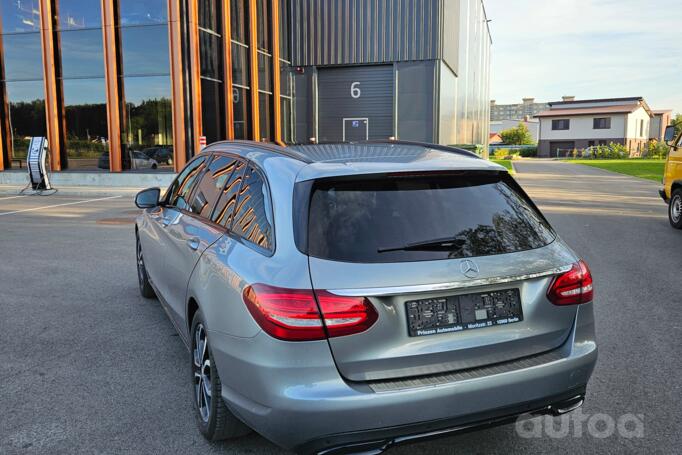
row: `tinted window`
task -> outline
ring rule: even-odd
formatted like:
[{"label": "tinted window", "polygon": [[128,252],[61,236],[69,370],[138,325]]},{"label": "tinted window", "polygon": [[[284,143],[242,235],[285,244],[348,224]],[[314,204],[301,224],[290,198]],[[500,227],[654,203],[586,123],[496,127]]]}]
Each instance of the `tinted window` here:
[{"label": "tinted window", "polygon": [[168,205],[183,209],[189,209],[189,203],[188,199],[197,177],[205,167],[206,157],[204,156],[194,160],[187,165],[169,188],[167,192],[167,201]]},{"label": "tinted window", "polygon": [[207,218],[211,216],[211,211],[227,181],[231,176],[236,167],[237,161],[236,159],[224,156],[217,156],[211,163],[198,184],[197,189],[192,196],[191,211]]},{"label": "tinted window", "polygon": [[224,186],[212,215],[211,220],[228,228],[231,227],[234,212],[239,192],[241,187],[244,170],[246,166],[244,162],[238,160],[234,170]]},{"label": "tinted window", "polygon": [[245,176],[239,196],[236,210],[232,227],[233,232],[250,242],[263,248],[268,249],[272,249],[272,224],[271,207],[268,188],[264,181],[263,177],[254,169],[250,167]]},{"label": "tinted window", "polygon": [[[309,214],[309,254],[316,257],[349,262],[400,262],[459,258],[500,254],[533,249],[553,242],[554,234],[541,216],[516,189],[517,185],[509,178],[492,174],[486,175],[461,175],[389,178],[366,180],[318,182],[312,196]],[[449,244],[405,251],[398,249],[409,244],[447,238],[452,240]],[[386,249],[397,250],[379,252]]]}]

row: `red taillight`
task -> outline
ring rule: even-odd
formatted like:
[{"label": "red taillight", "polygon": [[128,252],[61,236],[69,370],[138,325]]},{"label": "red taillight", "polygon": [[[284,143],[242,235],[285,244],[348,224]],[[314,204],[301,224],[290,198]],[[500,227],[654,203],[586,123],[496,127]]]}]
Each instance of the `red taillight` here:
[{"label": "red taillight", "polygon": [[[325,291],[299,290],[274,287],[261,284],[255,284],[244,288],[243,299],[252,316],[265,332],[276,338],[289,341],[307,341],[354,334],[367,330],[377,319],[377,312],[367,299],[360,297],[347,297],[337,296]],[[318,301],[322,314],[318,309]]]},{"label": "red taillight", "polygon": [[548,298],[554,305],[570,305],[588,303],[593,300],[593,281],[591,273],[586,263],[582,259],[577,263],[573,264],[571,270],[555,278],[550,287],[547,293]]}]

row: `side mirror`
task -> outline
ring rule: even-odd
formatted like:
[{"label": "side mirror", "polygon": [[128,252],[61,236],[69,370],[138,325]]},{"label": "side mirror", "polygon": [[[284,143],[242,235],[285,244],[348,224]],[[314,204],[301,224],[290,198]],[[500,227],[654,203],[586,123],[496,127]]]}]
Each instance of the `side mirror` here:
[{"label": "side mirror", "polygon": [[149,188],[141,191],[136,195],[135,200],[135,205],[140,209],[157,207],[159,205],[160,193],[160,188],[156,187],[157,188]]},{"label": "side mirror", "polygon": [[664,140],[668,145],[672,146],[675,144],[671,143],[674,141],[676,135],[675,134],[675,125],[671,125],[666,127],[664,136]]}]

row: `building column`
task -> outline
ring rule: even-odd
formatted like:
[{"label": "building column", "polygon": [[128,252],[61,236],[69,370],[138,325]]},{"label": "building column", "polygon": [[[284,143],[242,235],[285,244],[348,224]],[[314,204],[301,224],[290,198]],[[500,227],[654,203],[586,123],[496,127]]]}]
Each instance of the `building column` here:
[{"label": "building column", "polygon": [[188,6],[189,35],[190,57],[190,73],[192,96],[191,95],[192,107],[193,126],[192,131],[193,136],[192,144],[194,149],[193,154],[197,154],[201,151],[200,138],[203,134],[202,117],[201,71],[200,60],[200,46],[199,35],[198,0],[190,0]]},{"label": "building column", "polygon": [[286,146],[282,140],[281,119],[281,88],[280,47],[279,10],[279,0],[271,0],[272,22],[271,26],[272,40],[272,50],[273,94],[273,111],[274,133],[274,142],[282,146]]},{"label": "building column", "polygon": [[55,60],[55,52],[53,26],[54,13],[51,0],[40,0],[39,4],[40,8],[41,32],[43,66],[44,78],[47,136],[50,153],[52,170],[57,171],[62,169],[61,156],[61,147],[59,121],[58,92],[56,75]]},{"label": "building column", "polygon": [[248,9],[249,17],[249,40],[250,62],[251,98],[252,132],[252,140],[261,141],[259,120],[260,120],[259,112],[258,73],[258,62],[257,19],[257,4],[256,0],[249,0],[249,5]]},{"label": "building column", "polygon": [[[0,91],[0,172],[11,166],[11,161],[8,165],[5,160],[11,160],[12,156],[11,146],[8,139],[11,133],[9,127],[9,113],[7,95],[5,85],[3,82]],[[0,20],[0,79],[5,80],[4,61],[4,44],[2,38],[2,24]]]},{"label": "building column", "polygon": [[118,47],[116,40],[116,10],[114,4],[114,0],[102,0],[102,24],[104,55],[106,95],[107,104],[108,140],[109,145],[110,167],[111,172],[122,172],[121,123],[120,111],[121,101],[118,79],[119,72],[117,59]]},{"label": "building column", "polygon": [[232,78],[231,25],[231,2],[236,0],[223,0],[222,5],[222,18],[223,28],[222,32],[223,38],[223,58],[224,62],[223,66],[224,70],[223,83],[224,89],[225,109],[226,135],[228,140],[234,140],[234,115]]},{"label": "building column", "polygon": [[172,110],[174,165],[175,171],[178,172],[183,168],[186,162],[185,134],[186,128],[184,109],[184,82],[182,52],[182,20],[180,8],[180,1],[176,0],[168,0],[169,24],[169,43]]}]

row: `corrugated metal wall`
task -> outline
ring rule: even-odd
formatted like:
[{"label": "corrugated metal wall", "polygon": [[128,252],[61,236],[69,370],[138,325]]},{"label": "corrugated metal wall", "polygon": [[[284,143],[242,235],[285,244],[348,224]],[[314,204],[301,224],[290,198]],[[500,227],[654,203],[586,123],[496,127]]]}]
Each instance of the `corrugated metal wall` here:
[{"label": "corrugated metal wall", "polygon": [[299,0],[291,2],[292,32],[292,65],[299,66],[376,63],[415,60],[430,60],[440,58],[440,0]]}]

